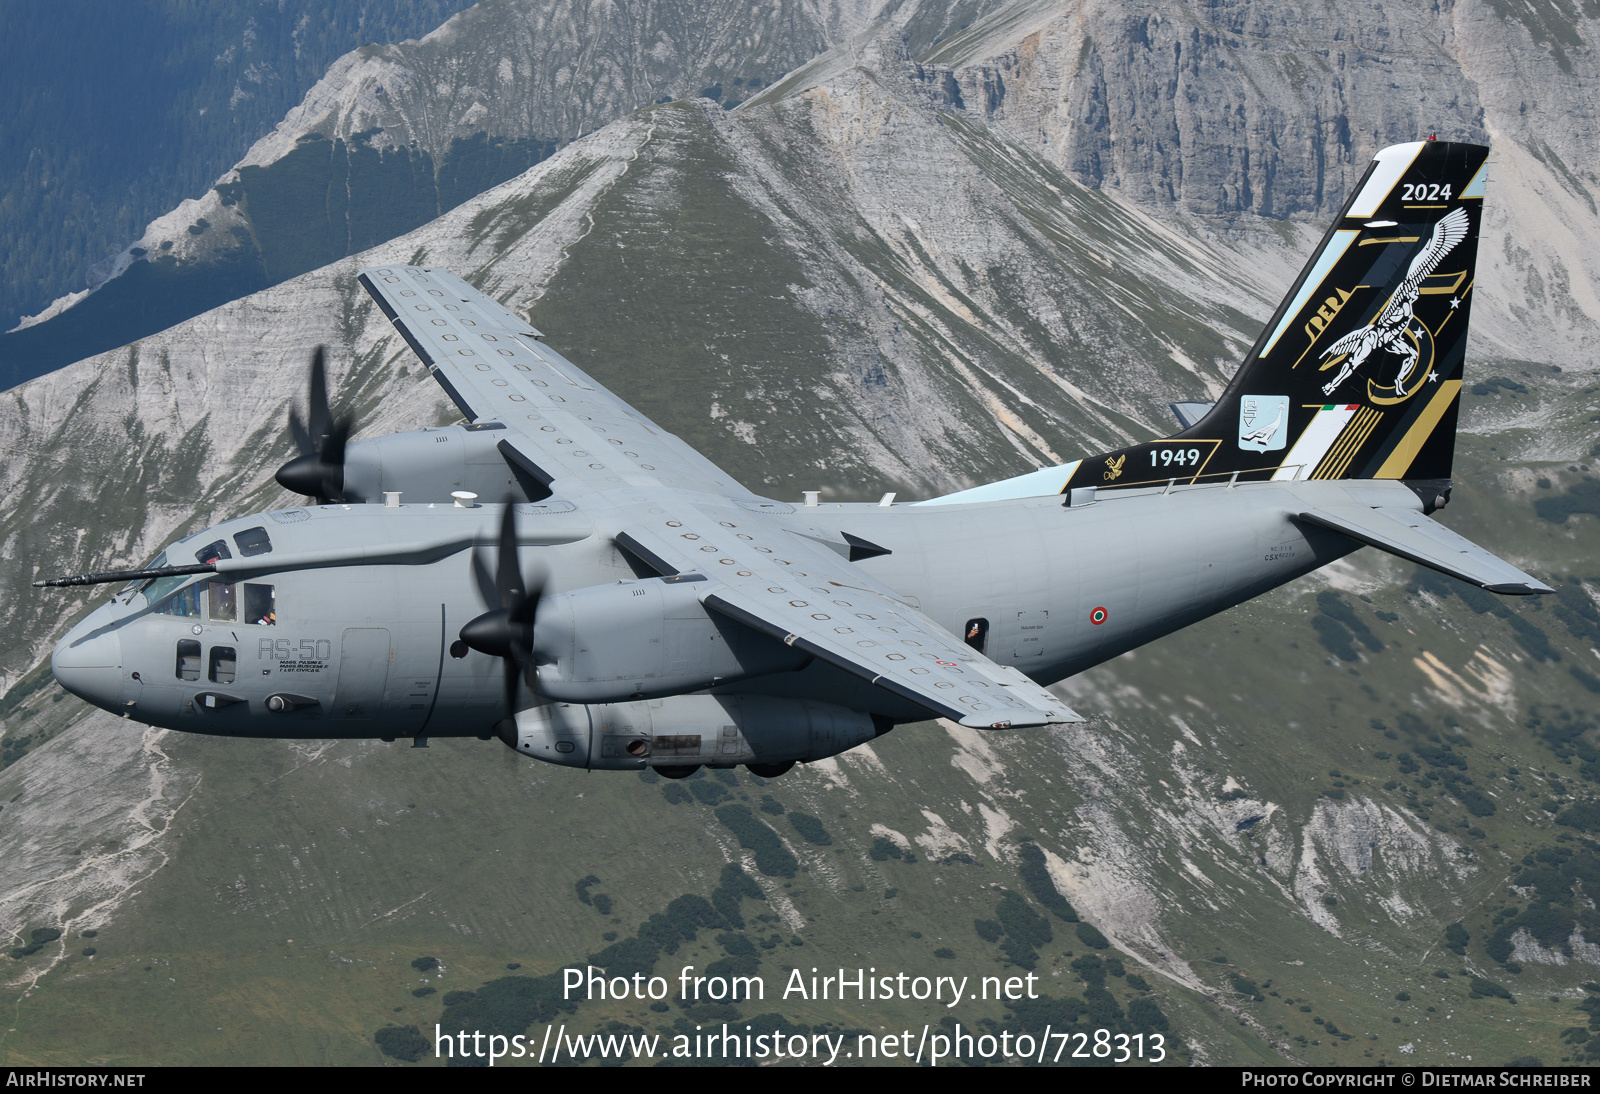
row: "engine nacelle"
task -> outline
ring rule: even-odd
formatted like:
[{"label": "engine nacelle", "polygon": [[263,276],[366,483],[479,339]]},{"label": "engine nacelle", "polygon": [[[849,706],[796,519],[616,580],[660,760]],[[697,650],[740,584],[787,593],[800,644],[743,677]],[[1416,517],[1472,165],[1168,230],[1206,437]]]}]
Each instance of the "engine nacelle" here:
[{"label": "engine nacelle", "polygon": [[552,596],[541,601],[534,632],[534,659],[538,667],[536,692],[548,698],[573,703],[606,703],[682,694],[754,676],[802,668],[810,659],[805,653],[705,608],[695,594],[704,577],[688,576],[644,579],[590,587]]},{"label": "engine nacelle", "polygon": [[662,699],[600,705],[552,703],[520,711],[512,722],[501,722],[502,740],[522,754],[559,765],[592,769],[640,769],[646,767],[731,767],[741,764],[773,764],[824,759],[876,738],[881,732],[870,715],[813,701],[759,696],[676,695]]},{"label": "engine nacelle", "polygon": [[507,434],[500,422],[481,425],[436,427],[391,434],[352,443],[345,449],[344,486],[345,496],[371,503],[381,502],[385,491],[401,491],[403,503],[451,503],[453,491],[470,491],[486,501],[498,501],[511,491],[535,502],[549,496],[549,487],[508,462],[496,445]]}]

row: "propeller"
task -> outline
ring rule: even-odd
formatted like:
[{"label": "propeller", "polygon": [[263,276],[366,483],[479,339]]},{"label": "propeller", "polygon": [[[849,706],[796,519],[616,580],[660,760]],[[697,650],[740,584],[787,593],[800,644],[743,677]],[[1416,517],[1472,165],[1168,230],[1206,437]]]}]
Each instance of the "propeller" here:
[{"label": "propeller", "polygon": [[460,640],[471,649],[504,659],[508,708],[514,712],[519,681],[531,663],[535,617],[543,586],[530,587],[525,581],[518,562],[513,498],[508,496],[504,504],[492,576],[483,549],[474,546],[472,564],[478,587],[492,609],[465,623],[459,633]]},{"label": "propeller", "polygon": [[274,478],[286,489],[315,498],[318,504],[362,501],[344,490],[344,453],[354,420],[348,415],[334,418],[328,401],[325,370],[325,347],[319,345],[314,352],[310,368],[307,420],[303,423],[294,409],[290,411],[289,424],[299,455],[278,469]]}]

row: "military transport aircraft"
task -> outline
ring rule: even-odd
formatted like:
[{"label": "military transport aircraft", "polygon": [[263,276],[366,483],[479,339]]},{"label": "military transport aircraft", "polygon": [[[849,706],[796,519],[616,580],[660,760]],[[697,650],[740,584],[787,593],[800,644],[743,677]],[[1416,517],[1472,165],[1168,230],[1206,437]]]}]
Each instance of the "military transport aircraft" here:
[{"label": "military transport aircraft", "polygon": [[919,503],[792,504],[753,493],[551,350],[534,327],[444,269],[395,265],[363,270],[359,279],[470,423],[347,443],[351,422],[332,417],[319,357],[306,421],[290,416],[301,453],[277,478],[317,503],[238,518],[176,541],[144,569],[64,578],[35,584],[126,583],[59,642],[51,663],[58,682],[91,703],[146,724],[220,735],[295,738],[497,737],[521,753],[571,768],[655,769],[670,777],[741,764],[764,776],[842,752],[904,723],[937,716],[993,730],[1082,720],[1045,686],[1371,545],[1498,593],[1544,593],[1550,588],[1426,517],[1447,501],[1488,149],[1426,140],[1382,149],[1219,401],[1174,405],[1185,427],[1176,435]]}]

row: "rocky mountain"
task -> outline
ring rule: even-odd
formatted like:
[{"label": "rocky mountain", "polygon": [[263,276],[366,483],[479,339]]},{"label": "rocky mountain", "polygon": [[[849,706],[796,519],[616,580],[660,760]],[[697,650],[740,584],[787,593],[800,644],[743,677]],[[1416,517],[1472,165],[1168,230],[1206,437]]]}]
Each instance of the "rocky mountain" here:
[{"label": "rocky mountain", "polygon": [[[257,0],[226,4],[144,0],[111,6],[84,0],[45,5],[9,5],[0,16],[0,100],[8,105],[0,130],[0,246],[7,259],[0,275],[0,328],[9,328],[63,296],[71,300],[112,275],[116,257],[149,221],[186,197],[200,194],[296,103],[338,57],[362,43],[399,41],[421,36],[467,5],[466,0]],[[55,353],[56,364],[76,359]]]},{"label": "rocky mountain", "polygon": [[891,3],[869,0],[748,6],[728,0],[685,0],[676,4],[552,3],[547,0],[509,0],[476,5],[419,39],[363,46],[339,58],[274,131],[261,138],[210,190],[156,218],[116,256],[95,269],[87,289],[62,296],[0,339],[0,381],[11,386],[72,361],[122,345],[227,302],[405,233],[536,163],[566,143],[644,105],[692,96],[711,97],[730,109],[777,77],[884,16],[919,40],[930,40],[986,8],[983,4],[943,0]]},{"label": "rocky mountain", "polygon": [[[958,1019],[968,1028],[1161,1030],[1178,1062],[1390,1062],[1584,1058],[1598,883],[1594,694],[1600,690],[1594,415],[1592,192],[1594,17],[1579,9],[1287,7],[1012,3],[915,47],[892,25],[871,25],[743,102],[673,101],[628,113],[414,232],[9,391],[0,433],[14,457],[0,472],[0,617],[5,621],[0,910],[20,942],[62,929],[12,965],[18,1003],[6,1061],[376,1061],[401,1031],[539,999],[540,977],[685,914],[680,892],[738,913],[688,924],[661,968],[751,958],[773,987],[803,964],[974,976],[1038,971],[1051,1001],[1036,1008],[768,1000],[718,1011],[619,1003],[511,1007],[516,1021],[646,1031],[777,1015],[830,1032]],[[1495,142],[1451,525],[1558,586],[1557,596],[1511,604],[1364,554],[1062,685],[1089,724],[1046,733],[976,734],[929,722],[772,782],[703,778],[677,788],[533,766],[495,744],[253,743],[157,733],[82,708],[52,685],[38,659],[89,600],[28,590],[34,575],[138,563],[183,530],[283,501],[269,474],[289,454],[283,424],[309,345],[332,344],[336,392],[369,435],[453,418],[447,403],[352,280],[360,264],[421,260],[453,269],[530,318],[564,354],[755,488],[780,497],[819,487],[839,497],[941,491],[1167,429],[1165,403],[1217,391],[1319,237],[1328,211],[1375,148],[1428,131]],[[728,813],[741,803],[794,860],[791,868]]]}]

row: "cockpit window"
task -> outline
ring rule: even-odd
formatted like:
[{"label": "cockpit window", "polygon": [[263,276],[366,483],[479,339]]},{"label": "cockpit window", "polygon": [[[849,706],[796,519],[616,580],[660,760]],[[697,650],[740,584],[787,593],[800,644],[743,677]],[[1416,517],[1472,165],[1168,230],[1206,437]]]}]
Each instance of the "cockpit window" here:
[{"label": "cockpit window", "polygon": [[[119,592],[118,596],[127,596],[144,588],[154,579],[144,578],[138,578],[127,583]],[[148,569],[157,569],[163,567],[167,564],[164,551],[143,568]]]},{"label": "cockpit window", "polygon": [[230,684],[235,682],[237,655],[234,647],[213,646],[209,652],[209,679],[215,683]]},{"label": "cockpit window", "polygon": [[222,559],[228,559],[232,557],[232,553],[225,540],[217,540],[195,552],[196,562],[203,564],[209,563]]},{"label": "cockpit window", "polygon": [[177,641],[175,667],[175,678],[185,681],[195,681],[199,679],[202,659],[200,642],[190,639]]},{"label": "cockpit window", "polygon": [[[175,616],[199,618],[200,614],[200,585],[192,584],[171,595],[165,602],[159,603],[155,610],[157,613]],[[157,581],[186,580],[188,578],[164,578]]]},{"label": "cockpit window", "polygon": [[[147,601],[152,605],[160,605],[163,598],[179,587],[192,580],[192,575],[173,575],[151,579],[141,590]],[[157,562],[162,566],[166,565],[164,557]],[[159,567],[152,565],[152,569]]]},{"label": "cockpit window", "polygon": [[213,581],[207,585],[208,615],[213,622],[237,622],[237,609],[236,586],[232,583]]},{"label": "cockpit window", "polygon": [[236,533],[233,538],[242,557],[251,557],[268,553],[272,551],[272,545],[267,532],[264,527],[255,527]]},{"label": "cockpit window", "polygon": [[255,584],[243,584],[244,623],[255,625],[276,625],[275,602],[275,587],[271,585]]}]

